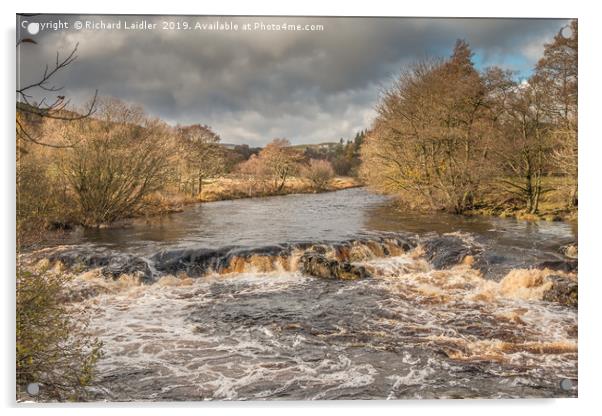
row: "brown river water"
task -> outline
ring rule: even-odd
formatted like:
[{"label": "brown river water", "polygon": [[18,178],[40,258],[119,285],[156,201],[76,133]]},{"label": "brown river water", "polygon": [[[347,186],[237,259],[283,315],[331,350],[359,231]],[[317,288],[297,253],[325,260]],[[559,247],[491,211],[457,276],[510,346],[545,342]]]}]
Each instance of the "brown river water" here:
[{"label": "brown river water", "polygon": [[[85,266],[74,282],[73,311],[91,316],[90,330],[104,341],[106,354],[99,363],[99,385],[92,389],[92,400],[253,400],[573,397],[577,396],[577,309],[541,299],[549,285],[546,276],[567,271],[561,247],[576,241],[576,224],[553,222],[531,222],[497,218],[467,218],[442,214],[411,214],[397,208],[389,199],[358,188],[324,194],[296,195],[206,203],[153,222],[141,220],[124,229],[78,230],[45,253],[69,267]],[[308,251],[360,268],[372,277],[355,280],[326,279],[310,276],[301,265]],[[561,380],[571,380],[570,388],[561,388]],[[574,267],[567,273],[576,278]]]}]

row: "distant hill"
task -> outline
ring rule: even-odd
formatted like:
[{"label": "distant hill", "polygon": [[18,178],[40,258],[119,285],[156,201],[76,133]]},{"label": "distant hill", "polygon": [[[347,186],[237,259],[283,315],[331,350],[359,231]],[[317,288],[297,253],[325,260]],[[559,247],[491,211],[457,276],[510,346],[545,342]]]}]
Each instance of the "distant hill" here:
[{"label": "distant hill", "polygon": [[227,143],[220,142],[219,144],[224,147],[231,150],[235,148],[235,147],[240,145],[241,144]]},{"label": "distant hill", "polygon": [[[323,142],[325,143],[311,144],[301,144],[291,145],[291,148],[296,149],[300,151],[305,151],[305,149],[310,148],[317,150],[320,149],[329,150],[333,148],[339,144],[339,142]],[[219,144],[224,147],[228,149],[233,150],[236,146],[240,146],[243,144],[230,143],[220,142]],[[263,148],[261,147],[252,147],[255,148]]]},{"label": "distant hill", "polygon": [[324,149],[328,150],[333,148],[339,144],[339,142],[323,142],[325,143],[311,144],[301,144],[293,145],[290,147],[303,151],[308,148],[319,149]]}]

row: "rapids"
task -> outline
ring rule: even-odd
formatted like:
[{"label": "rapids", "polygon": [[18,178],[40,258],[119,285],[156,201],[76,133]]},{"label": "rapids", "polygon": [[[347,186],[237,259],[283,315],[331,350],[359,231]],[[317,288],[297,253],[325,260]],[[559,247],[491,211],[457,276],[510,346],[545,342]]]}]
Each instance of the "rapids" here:
[{"label": "rapids", "polygon": [[[56,245],[36,252],[35,260],[59,272],[65,268],[75,275],[69,296],[74,313],[90,316],[90,330],[104,341],[106,355],[99,363],[99,384],[91,390],[93,400],[197,400],[466,398],[573,397],[577,395],[577,308],[545,300],[555,278],[576,282],[577,261],[563,255],[561,248],[576,241],[576,226],[564,223],[529,222],[497,218],[464,218],[439,214],[409,214],[396,209],[388,199],[357,188],[340,192],[206,203],[155,222],[141,220],[124,229],[78,230]],[[563,378],[573,381],[569,391],[559,387]]]}]

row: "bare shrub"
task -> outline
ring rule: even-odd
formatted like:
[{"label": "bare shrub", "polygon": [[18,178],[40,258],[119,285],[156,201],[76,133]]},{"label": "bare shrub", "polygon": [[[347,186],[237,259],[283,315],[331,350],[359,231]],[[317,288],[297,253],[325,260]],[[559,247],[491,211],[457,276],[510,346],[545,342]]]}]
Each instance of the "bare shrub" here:
[{"label": "bare shrub", "polygon": [[60,150],[28,142],[23,142],[17,152],[16,189],[16,208],[17,244],[18,248],[31,247],[46,240],[48,230],[69,229],[76,220],[74,206],[68,187],[56,166],[57,157]]},{"label": "bare shrub", "polygon": [[314,190],[317,191],[322,191],[326,189],[329,183],[334,176],[334,170],[331,163],[327,160],[311,159],[308,165],[303,167],[301,170],[301,176],[310,181]]},{"label": "bare shrub", "polygon": [[431,208],[445,208],[458,214],[473,206],[480,184],[488,168],[486,160],[488,141],[488,116],[485,85],[471,60],[472,52],[464,41],[458,40],[451,57],[446,60],[434,60],[417,63],[402,73],[396,83],[384,93],[377,107],[378,115],[373,127],[362,147],[362,176],[374,187],[383,191],[399,193]]},{"label": "bare shrub", "polygon": [[16,312],[16,381],[18,389],[17,398],[24,397],[24,389],[30,383],[38,383],[41,387],[39,397],[46,400],[80,400],[87,395],[86,387],[93,383],[95,374],[94,370],[96,362],[102,355],[102,343],[87,333],[85,320],[72,318],[62,295],[68,278],[61,273],[45,272],[36,273],[20,270],[17,275]]},{"label": "bare shrub", "polygon": [[68,150],[62,167],[64,174],[76,197],[81,223],[87,226],[96,226],[134,215],[141,209],[146,196],[161,188],[167,158],[162,145],[167,134],[165,124],[146,117],[140,108],[129,106],[117,100],[104,100],[99,105],[99,118],[94,120],[86,120],[70,123],[68,134],[74,143],[73,148]]},{"label": "bare shrub", "polygon": [[177,126],[176,133],[178,157],[183,163],[183,169],[181,169],[179,178],[185,185],[185,187],[190,195],[200,195],[202,191],[203,181],[224,172],[225,160],[223,149],[219,146],[220,138],[211,128],[205,125],[196,124],[189,126]]},{"label": "bare shrub", "polygon": [[285,185],[287,180],[298,171],[301,157],[295,150],[290,147],[290,142],[285,139],[275,139],[263,148],[257,156],[253,155],[246,161],[240,164],[238,168],[241,173],[254,177],[261,189],[267,188],[268,193],[277,193],[281,192]]}]

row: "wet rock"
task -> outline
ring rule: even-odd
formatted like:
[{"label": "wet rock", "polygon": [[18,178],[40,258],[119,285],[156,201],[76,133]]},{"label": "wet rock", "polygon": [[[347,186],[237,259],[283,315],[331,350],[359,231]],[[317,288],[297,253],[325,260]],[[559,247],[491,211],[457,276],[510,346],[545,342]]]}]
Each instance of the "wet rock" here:
[{"label": "wet rock", "polygon": [[[144,283],[153,283],[162,275],[175,275],[181,272],[193,277],[202,276],[209,272],[220,272],[231,269],[232,265],[247,262],[254,266],[270,271],[288,258],[293,252],[304,251],[309,254],[305,257],[305,265],[308,273],[338,279],[354,279],[369,276],[369,272],[359,266],[354,266],[351,262],[373,257],[392,256],[405,252],[416,246],[416,242],[407,236],[395,233],[383,233],[382,235],[361,239],[354,239],[337,242],[317,242],[307,241],[251,247],[227,246],[216,248],[208,248],[204,247],[163,250],[147,258],[100,247],[68,247],[42,256],[51,263],[61,263],[73,271],[83,271],[89,269],[100,269],[104,276],[116,278],[124,274],[136,276]],[[327,259],[333,252],[337,259],[332,263],[328,263]],[[315,253],[323,258],[312,258]]]},{"label": "wet rock", "polygon": [[575,244],[571,244],[561,247],[561,252],[567,257],[573,259],[577,259],[578,257],[578,247],[576,243]]},{"label": "wet rock", "polygon": [[52,263],[59,261],[68,267],[72,268],[80,265],[86,267],[93,268],[104,267],[108,265],[112,254],[119,255],[118,253],[111,253],[110,250],[79,248],[70,250],[72,249],[58,251],[49,255],[47,258]]},{"label": "wet rock", "polygon": [[192,276],[199,276],[203,274],[210,268],[219,269],[222,262],[224,262],[226,257],[233,247],[223,247],[218,249],[201,248],[169,250],[162,251],[152,256],[151,259],[154,263],[157,270],[166,273],[175,274],[178,272],[183,271]]},{"label": "wet rock", "polygon": [[121,257],[114,257],[110,259],[109,264],[102,269],[103,274],[107,275],[108,274],[115,278],[125,274],[129,274],[139,276],[143,282],[148,283],[153,281],[153,274],[148,261],[142,258],[133,256],[125,256]]},{"label": "wet rock", "polygon": [[556,302],[567,306],[574,307],[578,307],[578,283],[574,280],[567,277],[556,275],[552,275],[547,277],[548,280],[552,282],[552,287],[544,293],[543,301]]},{"label": "wet rock", "polygon": [[52,262],[59,262],[72,269],[82,269],[100,268],[102,275],[115,278],[125,274],[138,275],[143,282],[151,282],[153,278],[152,270],[148,260],[137,256],[106,249],[99,249],[79,248],[77,249],[67,250],[54,253],[47,258]]},{"label": "wet rock", "polygon": [[48,225],[48,229],[52,231],[69,231],[74,229],[74,224],[69,222],[63,221],[53,221]]},{"label": "wet rock", "polygon": [[312,252],[308,252],[303,255],[300,260],[300,268],[301,272],[316,277],[324,279],[329,279],[350,280],[361,279],[371,277],[370,273],[362,266],[357,266],[347,262],[329,259],[320,253]]},{"label": "wet rock", "polygon": [[565,257],[555,256],[557,259],[544,261],[538,264],[535,268],[542,269],[547,269],[569,273],[576,273],[578,270],[578,252],[577,243],[572,243],[560,247],[559,250],[561,254]]},{"label": "wet rock", "polygon": [[429,236],[422,240],[421,244],[425,252],[425,257],[429,263],[433,265],[436,269],[445,269],[461,263],[470,255],[472,259],[472,263],[474,263],[481,251],[478,247],[472,245],[458,236],[452,235],[436,235]]},{"label": "wet rock", "polygon": [[536,268],[541,269],[548,269],[558,271],[566,272],[568,273],[573,272],[577,272],[578,268],[578,264],[577,260],[567,259],[569,260],[551,260],[542,262],[537,265]]},{"label": "wet rock", "polygon": [[269,246],[243,248],[236,246],[227,246],[216,249],[205,248],[166,250],[153,255],[151,259],[154,263],[157,270],[164,273],[175,274],[182,271],[191,276],[200,276],[208,272],[209,270],[220,271],[227,267],[233,258],[249,258],[252,256],[277,256],[290,251],[287,247],[279,245],[271,245]]}]

